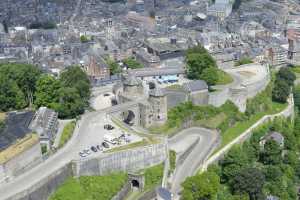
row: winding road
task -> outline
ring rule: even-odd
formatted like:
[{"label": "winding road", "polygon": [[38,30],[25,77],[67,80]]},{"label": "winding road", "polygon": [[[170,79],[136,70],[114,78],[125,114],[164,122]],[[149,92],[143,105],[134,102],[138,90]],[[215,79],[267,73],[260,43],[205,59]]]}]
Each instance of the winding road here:
[{"label": "winding road", "polygon": [[[191,150],[186,157],[183,162],[176,166],[176,168],[172,180],[171,193],[175,194],[174,199],[178,198],[178,194],[181,189],[181,184],[186,178],[195,174],[198,170],[201,165],[204,161],[212,152],[217,146],[220,137],[217,131],[198,127],[193,127],[184,130],[177,134],[173,137],[169,139],[168,144],[169,142],[169,148],[177,152],[179,156],[184,152],[191,148]],[[197,143],[192,149],[191,146],[197,139],[199,139]]]}]

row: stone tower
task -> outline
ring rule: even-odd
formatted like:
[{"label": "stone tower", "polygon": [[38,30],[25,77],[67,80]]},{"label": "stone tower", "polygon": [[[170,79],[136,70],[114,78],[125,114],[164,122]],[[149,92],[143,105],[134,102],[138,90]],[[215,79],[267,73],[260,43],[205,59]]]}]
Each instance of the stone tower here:
[{"label": "stone tower", "polygon": [[158,87],[157,87],[149,91],[149,101],[152,112],[152,124],[155,125],[160,125],[166,122],[167,120],[167,99],[166,95],[163,90]]},{"label": "stone tower", "polygon": [[128,76],[128,78],[127,76],[123,83],[124,87],[124,92],[130,95],[134,95],[133,96],[138,94],[139,92],[139,84],[140,86],[138,79],[137,81],[136,77],[132,76]]}]

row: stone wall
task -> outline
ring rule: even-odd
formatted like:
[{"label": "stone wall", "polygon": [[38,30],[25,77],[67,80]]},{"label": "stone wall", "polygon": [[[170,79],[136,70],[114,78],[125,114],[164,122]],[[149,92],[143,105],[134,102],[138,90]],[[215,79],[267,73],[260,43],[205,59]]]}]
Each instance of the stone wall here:
[{"label": "stone wall", "polygon": [[254,130],[261,125],[267,122],[272,120],[277,117],[293,117],[294,113],[294,103],[292,95],[291,95],[288,101],[288,106],[282,112],[272,115],[266,115],[259,120],[250,127],[239,136],[233,140],[228,144],[221,149],[204,162],[202,166],[202,170],[206,170],[208,166],[220,160],[231,148],[233,146],[237,144],[242,143],[250,137],[251,137],[253,130]]},{"label": "stone wall", "polygon": [[[101,157],[85,160],[80,160],[74,161],[57,170],[49,176],[43,179],[32,187],[11,197],[5,200],[47,200],[52,193],[68,178],[74,176],[76,177],[81,176],[104,175],[112,172],[121,171],[133,171],[153,166],[162,163],[167,157],[167,145],[165,140],[164,142],[157,144],[146,146],[124,151],[107,154],[103,154]],[[124,190],[122,194],[127,192],[123,187]],[[116,200],[119,198],[115,197]]]},{"label": "stone wall", "polygon": [[239,67],[236,67],[226,72],[230,73],[235,79],[234,83],[228,85],[220,88],[216,87],[217,91],[209,93],[209,104],[218,107],[224,104],[228,100],[232,101],[239,109],[240,111],[244,112],[246,109],[246,105],[247,99],[251,98],[255,96],[266,88],[270,79],[269,70],[267,66],[260,65],[256,66],[259,64],[253,64],[253,67],[257,69],[255,77],[250,77],[247,79],[246,77],[242,77],[239,73],[243,72],[252,74],[250,73],[252,63],[248,65],[243,65]]},{"label": "stone wall", "polygon": [[131,183],[129,182],[127,182],[123,187],[111,200],[124,200],[131,190]]},{"label": "stone wall", "polygon": [[166,92],[165,90],[167,97],[167,108],[170,109],[176,106],[181,103],[186,102],[188,100],[188,96],[186,92],[182,91],[174,90],[170,89],[166,89]]},{"label": "stone wall", "polygon": [[212,92],[209,93],[209,98],[208,102],[211,106],[212,105],[216,107],[219,107],[223,105],[229,98],[230,94],[229,96],[229,88],[224,88],[223,90]]},{"label": "stone wall", "polygon": [[43,179],[32,187],[20,193],[16,194],[12,197],[6,200],[47,200],[52,193],[61,185],[63,184],[65,180],[73,175],[71,164],[69,164],[57,170],[47,178]]},{"label": "stone wall", "polygon": [[167,157],[167,146],[164,142],[159,144],[156,144],[142,147],[125,151],[115,152],[117,153],[106,154],[100,157],[91,159],[74,161],[74,176],[84,176],[101,175],[116,171],[135,171],[156,165],[163,162]]},{"label": "stone wall", "polygon": [[43,161],[42,160],[42,155],[40,143],[37,141],[33,146],[16,156],[4,163],[0,165],[0,182],[15,176],[17,176],[21,174],[25,171],[38,164]]}]

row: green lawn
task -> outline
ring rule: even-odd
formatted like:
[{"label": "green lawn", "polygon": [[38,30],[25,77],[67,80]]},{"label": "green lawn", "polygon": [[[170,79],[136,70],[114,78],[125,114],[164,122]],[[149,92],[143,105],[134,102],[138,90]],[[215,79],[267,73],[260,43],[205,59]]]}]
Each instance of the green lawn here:
[{"label": "green lawn", "polygon": [[232,82],[233,82],[233,78],[227,73],[221,70],[218,70],[218,80],[216,84],[217,85],[223,85],[228,84]]},{"label": "green lawn", "polygon": [[226,117],[227,117],[225,113],[221,113],[211,118],[208,118],[195,122],[195,125],[205,127],[205,128],[216,129],[225,119],[226,121]]},{"label": "green lawn", "polygon": [[144,139],[141,141],[135,142],[127,145],[116,147],[112,149],[110,149],[106,151],[103,152],[108,153],[120,151],[134,148],[148,145],[153,144],[148,141],[149,140]]},{"label": "green lawn", "polygon": [[170,172],[173,172],[175,170],[176,166],[176,152],[172,150],[169,150],[169,154],[170,168]]},{"label": "green lawn", "polygon": [[71,138],[76,125],[76,123],[77,122],[73,121],[69,123],[64,127],[60,140],[59,145],[59,147],[65,146],[63,145]]},{"label": "green lawn", "polygon": [[52,200],[107,200],[112,198],[116,194],[117,194],[127,181],[127,175],[124,173],[116,173],[105,176],[83,176],[79,178],[68,178],[63,184],[49,199]]},{"label": "green lawn", "polygon": [[253,115],[247,120],[242,121],[238,122],[233,126],[229,128],[223,133],[221,134],[222,140],[222,142],[218,150],[220,149],[229,143],[233,140],[240,135],[265,115],[275,114],[281,111],[285,108],[286,108],[287,104],[282,104],[274,102],[272,104],[272,109],[268,112],[260,112]]},{"label": "green lawn", "polygon": [[145,180],[145,189],[143,190],[150,190],[152,189],[162,182],[164,166],[163,164],[160,164],[146,169],[144,170]]}]

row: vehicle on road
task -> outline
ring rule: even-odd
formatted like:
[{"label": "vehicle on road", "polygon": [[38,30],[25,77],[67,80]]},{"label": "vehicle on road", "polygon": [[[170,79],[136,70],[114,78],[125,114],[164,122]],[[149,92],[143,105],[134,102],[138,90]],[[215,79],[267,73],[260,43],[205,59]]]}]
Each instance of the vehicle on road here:
[{"label": "vehicle on road", "polygon": [[98,145],[96,146],[99,151],[103,151],[103,150],[102,146]]},{"label": "vehicle on road", "polygon": [[105,124],[104,127],[104,129],[109,130],[113,130],[115,128],[113,126],[109,124]]},{"label": "vehicle on road", "polygon": [[94,146],[92,146],[91,149],[93,152],[97,152],[98,151],[96,147]]},{"label": "vehicle on road", "polygon": [[109,148],[110,147],[108,143],[106,142],[102,142],[102,146],[105,148]]},{"label": "vehicle on road", "polygon": [[90,148],[87,148],[83,150],[83,154],[84,153],[88,155],[92,154],[91,153],[89,149]]},{"label": "vehicle on road", "polygon": [[106,93],[102,96],[106,97],[111,95],[110,94]]},{"label": "vehicle on road", "polygon": [[86,157],[87,155],[85,153],[81,152],[79,152],[79,156],[82,157]]}]

